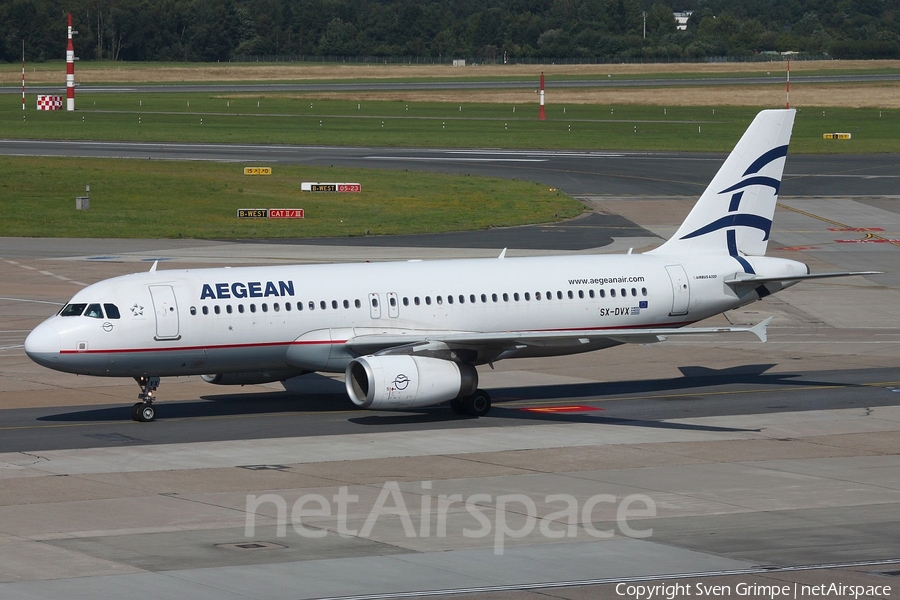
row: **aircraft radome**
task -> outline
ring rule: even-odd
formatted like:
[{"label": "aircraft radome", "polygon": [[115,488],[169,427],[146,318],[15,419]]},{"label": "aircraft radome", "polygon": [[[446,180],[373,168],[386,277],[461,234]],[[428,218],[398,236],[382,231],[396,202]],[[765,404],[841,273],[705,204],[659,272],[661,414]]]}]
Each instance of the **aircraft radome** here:
[{"label": "aircraft radome", "polygon": [[761,299],[806,279],[870,273],[813,273],[801,262],[765,256],[795,114],[794,110],[765,110],[756,117],[674,236],[656,249],[642,254],[511,258],[478,259],[177,270],[156,270],[104,280],[80,290],[59,312],[36,327],[24,341],[27,355],[42,366],[70,373],[136,379],[141,389],[132,417],[142,422],[155,419],[154,394],[162,377],[201,375],[209,383],[225,385],[281,381],[310,372],[345,372],[347,394],[357,406],[372,409],[405,409],[449,402],[456,412],[481,416],[491,408],[489,395],[478,387],[477,366],[511,358],[565,355],[609,348],[620,344],[657,342],[671,335],[749,331],[765,342],[768,319],[752,327],[689,328],[684,326]]}]

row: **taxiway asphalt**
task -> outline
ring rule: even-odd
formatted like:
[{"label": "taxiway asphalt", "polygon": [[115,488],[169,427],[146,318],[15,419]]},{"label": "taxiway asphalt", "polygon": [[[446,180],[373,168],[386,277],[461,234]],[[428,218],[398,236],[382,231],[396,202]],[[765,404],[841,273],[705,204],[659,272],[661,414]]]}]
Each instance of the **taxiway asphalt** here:
[{"label": "taxiway asphalt", "polygon": [[[791,193],[781,201],[769,244],[770,254],[803,260],[816,271],[855,269],[887,271],[884,275],[808,282],[711,321],[747,325],[774,315],[767,345],[744,339],[691,339],[561,358],[501,362],[481,372],[483,386],[494,394],[498,407],[485,419],[460,419],[441,407],[403,414],[350,411],[335,379],[316,376],[292,382],[290,393],[277,384],[222,389],[191,378],[162,382],[158,423],[132,423],[128,409],[138,390],[133,382],[52,373],[30,362],[20,348],[27,331],[84,285],[161,261],[160,269],[305,261],[491,256],[495,249],[465,248],[443,239],[426,246],[372,246],[174,241],[0,239],[0,524],[0,593],[4,598],[81,597],[313,598],[467,592],[483,598],[614,598],[616,582],[667,582],[894,585],[887,597],[896,597],[900,554],[900,279],[895,268],[900,236],[900,199],[877,186],[900,175],[893,156],[857,163],[824,156],[816,171],[829,183],[829,194]],[[598,217],[582,231],[556,232],[580,252],[619,252],[650,247],[671,233],[689,209],[697,192],[641,196],[633,177],[620,194],[573,187]],[[310,514],[297,529],[295,503],[315,496],[331,503],[332,513]],[[360,534],[386,489],[392,507],[402,500],[410,517],[381,513],[365,535]],[[637,502],[630,526],[647,537],[629,535],[617,513],[626,500]],[[564,495],[579,507],[577,525],[571,530],[555,495]],[[359,497],[342,523],[333,499],[342,491]],[[635,161],[653,181],[664,161]],[[509,256],[562,250],[538,250],[510,243]],[[828,170],[880,177],[827,178]],[[439,495],[461,497],[438,514]],[[788,157],[787,173],[801,174],[795,157]],[[492,528],[485,532],[473,511],[483,515]],[[521,228],[519,240],[541,232]],[[272,502],[254,504],[265,493]]]}]

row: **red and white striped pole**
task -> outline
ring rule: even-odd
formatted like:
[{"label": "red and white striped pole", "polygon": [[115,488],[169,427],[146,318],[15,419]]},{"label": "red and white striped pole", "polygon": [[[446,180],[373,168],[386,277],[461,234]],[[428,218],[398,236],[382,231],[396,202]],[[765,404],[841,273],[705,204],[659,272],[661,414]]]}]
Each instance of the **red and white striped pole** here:
[{"label": "red and white striped pole", "polygon": [[789,97],[790,93],[790,57],[787,60],[787,68],[786,91],[786,108],[789,109],[790,107]]},{"label": "red and white striped pole", "polygon": [[66,57],[66,111],[75,111],[74,84],[75,77],[74,74],[74,66],[75,54],[74,56],[72,18],[71,14],[68,14],[67,40]]},{"label": "red and white striped pole", "polygon": [[539,120],[545,120],[546,117],[545,112],[545,83],[544,74],[542,71],[540,79],[540,99]]},{"label": "red and white striped pole", "polygon": [[22,51],[22,110],[25,111],[26,107],[25,68],[25,41],[23,38]]}]

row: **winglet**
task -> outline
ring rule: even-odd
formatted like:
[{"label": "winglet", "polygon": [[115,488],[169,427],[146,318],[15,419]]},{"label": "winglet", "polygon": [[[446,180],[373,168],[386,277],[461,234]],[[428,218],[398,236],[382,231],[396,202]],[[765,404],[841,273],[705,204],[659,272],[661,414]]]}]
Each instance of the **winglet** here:
[{"label": "winglet", "polygon": [[774,317],[769,317],[756,325],[747,330],[757,336],[761,343],[767,343],[767,328],[769,324],[773,321]]},{"label": "winglet", "polygon": [[507,248],[504,248],[501,252],[498,258],[500,259],[504,259],[507,251]]},{"label": "winglet", "polygon": [[150,269],[149,272],[153,273],[156,272],[159,260],[155,260]]}]

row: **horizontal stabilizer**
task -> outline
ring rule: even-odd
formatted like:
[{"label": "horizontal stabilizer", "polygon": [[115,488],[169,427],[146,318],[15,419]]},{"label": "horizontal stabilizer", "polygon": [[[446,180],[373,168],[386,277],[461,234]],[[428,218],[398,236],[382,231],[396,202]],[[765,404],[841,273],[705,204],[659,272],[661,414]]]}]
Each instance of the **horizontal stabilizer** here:
[{"label": "horizontal stabilizer", "polygon": [[742,286],[753,287],[767,283],[780,282],[786,282],[806,280],[832,278],[841,277],[875,275],[883,273],[876,271],[862,271],[860,272],[836,272],[822,273],[767,277],[744,273],[739,273],[730,278],[724,280],[725,284],[734,287]]}]

